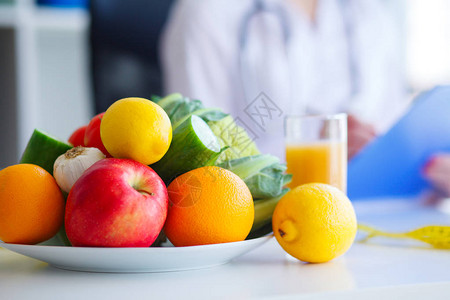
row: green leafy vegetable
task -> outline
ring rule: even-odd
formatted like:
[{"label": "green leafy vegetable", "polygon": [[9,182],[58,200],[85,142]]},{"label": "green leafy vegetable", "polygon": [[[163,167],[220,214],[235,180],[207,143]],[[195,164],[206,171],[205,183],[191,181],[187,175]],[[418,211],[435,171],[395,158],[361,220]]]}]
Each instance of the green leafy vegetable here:
[{"label": "green leafy vegetable", "polygon": [[176,94],[171,94],[159,100],[157,103],[159,105],[163,108],[169,117],[170,118],[178,109],[178,108],[184,100],[184,98],[181,94],[175,93]]},{"label": "green leafy vegetable", "polygon": [[163,98],[157,95],[151,95],[150,100],[155,103],[157,103]]},{"label": "green leafy vegetable", "polygon": [[[177,103],[183,99],[183,97],[181,94],[177,93],[172,93],[174,94],[170,94],[162,98],[159,97],[158,104],[159,105],[167,112],[166,108],[167,108],[175,103]],[[154,96],[152,97],[157,97],[158,96]],[[154,98],[156,99],[158,98]]]},{"label": "green leafy vegetable", "polygon": [[251,192],[254,199],[265,198],[270,198],[279,196],[282,192],[284,187],[291,180],[292,175],[285,173],[286,169],[285,165],[279,163],[279,159],[276,156],[259,154],[260,155],[248,156],[223,162],[215,165],[230,170],[244,180]]},{"label": "green leafy vegetable", "polygon": [[205,122],[209,123],[211,121],[217,121],[222,119],[229,115],[224,113],[219,109],[217,108],[202,108],[184,116],[184,117],[180,119],[176,122],[172,124],[173,129],[175,129],[183,122],[192,115],[196,115],[202,118]]},{"label": "green leafy vegetable", "polygon": [[190,99],[181,95],[176,93],[167,96],[163,98],[158,98],[156,95],[151,98],[157,100],[157,103],[165,110],[169,117],[171,121],[173,129],[174,130],[182,123],[192,115],[196,115],[202,118],[206,122],[213,121],[217,121],[224,118],[229,115],[224,113],[218,108],[205,108],[203,104],[200,100]]},{"label": "green leafy vegetable", "polygon": [[169,115],[169,117],[171,120],[172,124],[174,124],[178,122],[178,121],[182,119],[186,119],[185,116],[190,116],[195,111],[204,108],[204,107],[201,101],[197,100],[191,100],[188,98],[183,98],[179,103],[176,110]]}]

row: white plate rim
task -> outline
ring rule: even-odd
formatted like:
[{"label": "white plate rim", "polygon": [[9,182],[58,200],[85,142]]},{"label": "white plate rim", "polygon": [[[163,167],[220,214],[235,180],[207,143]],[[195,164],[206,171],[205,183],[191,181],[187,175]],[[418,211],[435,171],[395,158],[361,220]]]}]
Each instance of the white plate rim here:
[{"label": "white plate rim", "polygon": [[[127,273],[160,272],[181,271],[207,268],[220,265],[225,264],[238,257],[251,251],[264,244],[272,238],[273,234],[261,237],[237,242],[181,247],[79,247],[44,245],[31,245],[7,243],[0,241],[0,246],[13,252],[45,262],[54,267],[61,269],[76,271],[98,272],[109,273]],[[116,257],[123,254],[126,257],[142,257],[149,260],[138,266],[133,259],[124,260],[130,263],[128,267],[106,264],[108,255],[112,255]],[[153,256],[167,258],[184,257],[193,258],[193,260],[174,265],[169,259],[167,265],[156,263]],[[91,258],[102,257],[101,262],[89,264],[74,262],[84,260],[86,256]],[[80,259],[75,259],[71,258],[61,261],[61,257],[77,257]],[[54,260],[53,255],[55,252],[58,257]],[[51,254],[52,258],[48,259]]]},{"label": "white plate rim", "polygon": [[[173,246],[151,247],[95,247],[73,246],[51,245],[42,245],[38,244],[32,245],[25,244],[7,243],[0,240],[0,247],[10,250],[8,248],[2,245],[10,245],[15,247],[32,248],[38,248],[42,249],[43,247],[48,248],[57,249],[55,248],[67,249],[74,249],[78,250],[83,249],[87,249],[82,251],[107,251],[114,250],[112,251],[127,250],[142,250],[155,252],[163,250],[164,251],[175,251],[179,252],[184,251],[197,251],[200,249],[208,249],[230,247],[234,247],[245,244],[249,244],[258,243],[266,238],[268,240],[275,236],[271,234],[264,236],[241,241],[201,245],[191,246],[181,246],[177,247]],[[66,250],[71,251],[73,250]]]}]

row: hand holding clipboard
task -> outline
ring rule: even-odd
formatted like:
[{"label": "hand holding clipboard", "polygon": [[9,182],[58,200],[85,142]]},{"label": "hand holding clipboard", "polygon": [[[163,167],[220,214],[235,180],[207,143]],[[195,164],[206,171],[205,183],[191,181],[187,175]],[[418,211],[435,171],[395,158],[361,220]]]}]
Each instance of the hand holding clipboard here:
[{"label": "hand holding clipboard", "polygon": [[425,164],[434,154],[450,152],[450,86],[442,86],[421,94],[414,102],[407,113],[385,134],[377,138],[350,161],[348,168],[348,195],[352,200],[366,198],[393,196],[414,196],[431,187],[429,182],[422,176],[422,170]]}]

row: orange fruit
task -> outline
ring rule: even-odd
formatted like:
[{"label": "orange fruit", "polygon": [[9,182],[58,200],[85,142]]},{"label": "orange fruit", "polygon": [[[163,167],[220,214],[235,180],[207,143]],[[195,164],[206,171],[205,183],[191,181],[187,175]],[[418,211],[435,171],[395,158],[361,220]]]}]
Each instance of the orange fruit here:
[{"label": "orange fruit", "polygon": [[190,171],[178,177],[168,186],[169,208],[164,230],[165,233],[174,246],[189,246],[233,242],[245,240],[253,224],[254,216],[254,209],[253,200],[250,192],[243,180],[229,170],[213,166],[207,166]]},{"label": "orange fruit", "polygon": [[42,168],[36,165],[30,164],[18,164],[6,168],[0,171],[0,240],[8,243],[35,244],[48,240],[56,234],[62,224],[64,216],[64,198],[55,180],[52,175]]},{"label": "orange fruit", "polygon": [[337,188],[330,185],[319,183],[311,183],[299,186],[291,190],[280,200],[275,209],[272,220],[274,234],[278,242],[286,252],[302,261],[315,263],[326,262],[345,253],[353,243],[357,229],[357,221],[354,209],[350,201],[344,193]]}]

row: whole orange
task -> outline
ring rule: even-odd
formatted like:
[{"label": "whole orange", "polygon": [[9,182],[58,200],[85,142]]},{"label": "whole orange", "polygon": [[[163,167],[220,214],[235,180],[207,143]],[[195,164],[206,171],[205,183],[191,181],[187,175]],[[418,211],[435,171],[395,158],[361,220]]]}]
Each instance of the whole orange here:
[{"label": "whole orange", "polygon": [[52,175],[42,168],[36,165],[30,164],[18,164],[6,168],[0,171],[0,240],[9,243],[34,244],[42,242],[49,239],[55,235],[62,224],[64,216],[64,198],[55,180]]},{"label": "whole orange", "polygon": [[249,233],[254,219],[254,209],[253,200],[250,192],[243,180],[229,170],[213,166],[207,166],[190,171],[176,178],[168,187],[169,203],[169,209],[164,229],[165,233],[174,246],[190,246],[241,241],[245,239]]}]

